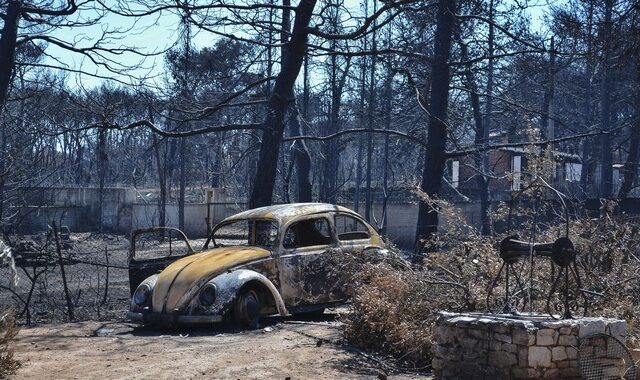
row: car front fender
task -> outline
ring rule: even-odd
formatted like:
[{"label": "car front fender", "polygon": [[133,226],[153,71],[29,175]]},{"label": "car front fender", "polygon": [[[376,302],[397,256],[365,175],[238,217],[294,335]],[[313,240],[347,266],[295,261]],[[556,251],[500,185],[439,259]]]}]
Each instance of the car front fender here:
[{"label": "car front fender", "polygon": [[[274,301],[279,315],[284,316],[289,314],[280,293],[272,282],[262,274],[248,269],[240,269],[233,271],[224,273],[215,277],[207,282],[215,285],[217,293],[215,303],[209,307],[199,310],[203,308],[199,303],[198,297],[199,291],[194,293],[187,308],[188,314],[198,314],[201,312],[208,314],[222,314],[230,309],[240,290],[246,285],[253,283],[257,283],[265,287],[270,293]],[[202,284],[201,289],[206,284]]]}]

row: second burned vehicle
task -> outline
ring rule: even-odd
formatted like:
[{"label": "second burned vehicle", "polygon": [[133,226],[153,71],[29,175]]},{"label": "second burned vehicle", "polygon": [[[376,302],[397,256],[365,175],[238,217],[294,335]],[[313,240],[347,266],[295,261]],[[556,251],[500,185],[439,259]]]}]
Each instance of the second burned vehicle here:
[{"label": "second burned vehicle", "polygon": [[325,308],[345,301],[344,285],[332,277],[331,256],[349,251],[380,250],[385,245],[375,230],[356,213],[344,207],[328,204],[305,203],[278,205],[249,210],[227,218],[213,229],[201,252],[194,253],[183,234],[176,230],[185,240],[189,252],[183,258],[168,257],[141,259],[136,253],[137,232],[132,236],[129,266],[132,297],[128,318],[137,322],[167,326],[185,323],[210,323],[233,320],[246,327],[256,327],[261,316],[272,314],[286,315],[290,314],[321,311]]}]

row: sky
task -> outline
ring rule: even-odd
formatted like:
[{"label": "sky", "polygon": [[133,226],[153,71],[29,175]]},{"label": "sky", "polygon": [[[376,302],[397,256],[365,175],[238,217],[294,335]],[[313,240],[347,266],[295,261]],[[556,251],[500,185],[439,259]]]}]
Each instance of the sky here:
[{"label": "sky", "polygon": [[[136,19],[118,16],[113,14],[104,16],[99,25],[79,28],[61,28],[53,33],[54,37],[73,44],[77,47],[85,47],[90,45],[105,31],[121,30],[117,40],[113,40],[110,45],[117,47],[133,47],[146,53],[161,53],[175,44],[179,37],[180,19],[178,15],[170,12],[164,12],[159,17],[149,16]],[[117,61],[125,67],[140,66],[131,72],[133,76],[142,78],[147,76],[146,83],[160,85],[165,71],[163,54],[144,58],[131,53],[124,53],[117,57]],[[114,77],[112,73],[93,64],[91,60],[78,54],[74,54],[50,44],[46,52],[52,57],[47,59],[46,63],[58,65],[62,64],[70,68],[107,77]],[[532,21],[532,29],[540,31],[544,28],[543,18],[550,8],[550,3],[556,3],[563,0],[536,0],[528,2],[529,7],[528,11]],[[105,80],[86,75],[70,74],[67,80],[69,85],[73,87],[82,87],[87,89],[100,86]],[[206,32],[202,32],[192,29],[192,46],[199,48],[213,45],[216,37]],[[357,12],[360,6],[360,0],[346,0],[346,6],[353,12]],[[139,84],[140,81],[120,76],[121,81]],[[81,17],[95,17],[95,12],[83,12]]]}]

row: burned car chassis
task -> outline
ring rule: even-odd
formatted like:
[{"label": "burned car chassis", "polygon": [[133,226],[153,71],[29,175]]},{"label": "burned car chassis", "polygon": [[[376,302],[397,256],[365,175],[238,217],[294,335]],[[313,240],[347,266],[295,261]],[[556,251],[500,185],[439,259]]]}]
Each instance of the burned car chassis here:
[{"label": "burned car chassis", "polygon": [[[330,277],[334,255],[347,250],[381,249],[383,244],[376,231],[357,214],[343,207],[327,204],[306,203],[270,206],[243,212],[225,219],[214,228],[200,252],[194,252],[184,234],[180,230],[155,228],[133,232],[129,263],[132,298],[128,318],[134,321],[152,325],[171,326],[186,323],[211,323],[231,319],[246,327],[256,327],[261,316],[272,314],[284,315],[321,310],[345,301],[344,286]],[[171,236],[163,244],[168,253],[161,258],[141,259],[136,250],[139,237],[146,233],[160,233],[159,241],[166,237],[165,233],[173,234],[185,242],[183,256],[173,256]]]}]

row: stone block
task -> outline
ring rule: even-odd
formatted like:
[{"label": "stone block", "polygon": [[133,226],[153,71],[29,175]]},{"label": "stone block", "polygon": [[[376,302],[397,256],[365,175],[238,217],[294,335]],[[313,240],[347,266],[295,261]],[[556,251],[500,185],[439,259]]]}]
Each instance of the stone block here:
[{"label": "stone block", "polygon": [[510,367],[517,364],[518,362],[516,355],[511,353],[503,352],[490,352],[488,358],[488,364],[495,367],[499,368],[503,368]]},{"label": "stone block", "polygon": [[464,360],[472,360],[478,358],[479,354],[479,352],[473,349],[464,349],[462,353],[462,356]]},{"label": "stone block", "polygon": [[579,326],[579,330],[578,334],[579,338],[582,338],[594,334],[601,333],[605,333],[605,323],[603,319],[593,319],[592,318],[588,319],[578,320]]},{"label": "stone block", "polygon": [[514,344],[504,343],[502,345],[502,351],[515,354],[518,352],[519,346]]},{"label": "stone block", "polygon": [[471,349],[475,348],[476,344],[477,344],[477,340],[473,338],[469,337],[465,337],[459,340],[459,345],[464,348],[467,349]]},{"label": "stone block", "polygon": [[508,377],[510,378],[521,379],[536,379],[540,378],[540,374],[537,370],[530,368],[516,368],[511,370],[511,375],[513,375]]},{"label": "stone block", "polygon": [[489,341],[485,340],[478,340],[476,345],[476,349],[487,351],[489,348]]},{"label": "stone block", "polygon": [[557,331],[552,329],[539,329],[536,334],[536,345],[541,346],[548,346],[555,345],[557,341],[559,335]]},{"label": "stone block", "polygon": [[578,351],[576,347],[566,347],[566,351],[568,359],[572,360],[576,360],[578,355]]},{"label": "stone block", "polygon": [[555,368],[548,368],[550,369],[546,369],[543,374],[543,378],[548,379],[556,379],[560,377],[560,373],[559,369]]},{"label": "stone block", "polygon": [[511,328],[509,324],[504,323],[493,324],[491,330],[495,332],[495,333],[506,334],[510,333],[511,332]]},{"label": "stone block", "polygon": [[624,320],[616,320],[609,323],[606,328],[607,333],[613,336],[618,339],[624,340],[627,335],[627,322]]},{"label": "stone block", "polygon": [[512,343],[520,345],[535,345],[535,334],[531,333],[525,329],[514,329],[512,333]]},{"label": "stone block", "polygon": [[575,335],[577,332],[576,328],[573,326],[567,326],[559,329],[560,334],[563,335]]},{"label": "stone block", "polygon": [[580,378],[581,376],[579,369],[575,367],[566,367],[568,368],[563,368],[559,369],[561,379],[562,378]]},{"label": "stone block", "polygon": [[512,343],[512,339],[511,335],[496,333],[493,334],[493,339],[504,343]]},{"label": "stone block", "polygon": [[519,367],[524,368],[529,366],[528,363],[528,348],[526,347],[520,347],[518,351],[518,363]]},{"label": "stone block", "polygon": [[528,365],[531,367],[542,367],[547,368],[551,366],[551,351],[548,347],[532,346],[534,347],[529,347],[528,352]]},{"label": "stone block", "polygon": [[448,346],[442,345],[437,345],[435,349],[435,356],[438,357],[444,357],[448,356],[452,349]]},{"label": "stone block", "polygon": [[502,348],[502,342],[492,340],[490,341],[489,342],[489,350],[492,351],[500,351]]},{"label": "stone block", "polygon": [[566,348],[562,346],[555,346],[557,347],[552,347],[552,359],[554,362],[566,360],[568,358],[566,350]]},{"label": "stone block", "polygon": [[434,358],[431,363],[433,369],[436,370],[441,370],[444,366],[445,361],[443,359],[435,358]]},{"label": "stone block", "polygon": [[469,329],[468,333],[470,337],[472,337],[481,340],[485,340],[489,338],[489,333],[487,330],[473,329]]},{"label": "stone block", "polygon": [[558,339],[558,345],[563,346],[578,346],[578,339],[576,336],[572,335],[561,335]]},{"label": "stone block", "polygon": [[454,335],[456,340],[458,341],[468,336],[468,329],[460,327],[452,327],[452,331]]},{"label": "stone block", "polygon": [[453,325],[460,326],[468,327],[469,326],[474,322],[476,321],[476,318],[463,316],[459,316],[448,320],[448,323]]},{"label": "stone block", "polygon": [[569,367],[569,361],[567,360],[563,360],[565,361],[559,361],[555,363],[558,368],[565,368]]},{"label": "stone block", "polygon": [[566,326],[569,321],[561,320],[562,321],[558,321],[546,322],[542,323],[542,325],[544,328],[555,329],[553,330],[558,330],[561,328],[566,327]]}]

